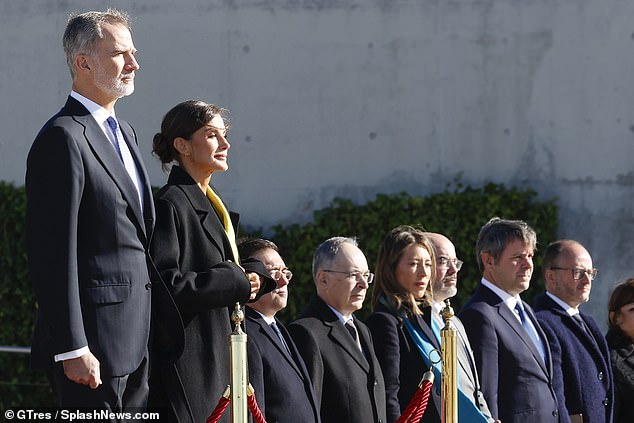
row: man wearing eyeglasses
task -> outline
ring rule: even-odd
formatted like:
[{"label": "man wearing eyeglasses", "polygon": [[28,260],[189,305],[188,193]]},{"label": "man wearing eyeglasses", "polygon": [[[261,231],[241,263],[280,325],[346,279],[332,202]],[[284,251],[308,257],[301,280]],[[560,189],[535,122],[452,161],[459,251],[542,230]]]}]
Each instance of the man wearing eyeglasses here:
[{"label": "man wearing eyeglasses", "polygon": [[[445,323],[440,313],[445,306],[444,300],[454,297],[457,293],[457,279],[458,273],[464,263],[457,258],[454,244],[445,236],[439,233],[424,233],[433,245],[436,258],[436,273],[431,283],[432,302],[431,307],[432,327],[438,338],[440,328],[444,327]],[[456,315],[451,319],[457,329],[458,339],[457,355],[459,367],[458,376],[459,388],[462,392],[475,406],[488,422],[494,422],[487,404],[481,391],[472,350],[462,323]]]},{"label": "man wearing eyeglasses", "polygon": [[249,379],[255,391],[257,402],[267,422],[289,422],[320,423],[319,410],[307,369],[293,341],[283,324],[274,316],[287,306],[288,287],[293,275],[280,255],[277,245],[269,240],[255,238],[242,241],[238,247],[240,257],[256,259],[263,263],[273,279],[277,282],[277,288],[261,297],[255,302],[247,304],[245,324],[248,342],[247,348],[248,354]]},{"label": "man wearing eyeglasses", "polygon": [[368,269],[367,261],[354,239],[335,236],[322,243],[314,254],[312,266],[317,295],[312,298],[306,310],[288,327],[307,366],[319,404],[322,423],[381,423],[386,422],[386,398],[384,381],[378,361],[375,355],[370,332],[367,326],[353,316],[354,312],[361,308],[368,288],[374,276]]},{"label": "man wearing eyeglasses", "polygon": [[578,242],[571,240],[559,240],[548,245],[545,251],[543,265],[546,291],[536,299],[535,308],[538,321],[546,334],[551,348],[554,372],[553,383],[559,404],[559,409],[562,423],[590,422],[597,423],[607,423],[612,421],[613,409],[613,382],[608,345],[593,317],[579,311],[579,306],[589,300],[592,283],[598,272],[593,266],[592,258],[587,250]]}]

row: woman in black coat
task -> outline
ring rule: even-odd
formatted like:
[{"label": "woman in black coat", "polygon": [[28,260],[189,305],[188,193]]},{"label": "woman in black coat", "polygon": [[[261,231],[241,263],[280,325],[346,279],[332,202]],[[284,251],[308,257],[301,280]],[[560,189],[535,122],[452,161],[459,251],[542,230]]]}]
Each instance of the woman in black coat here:
[{"label": "woman in black coat", "polygon": [[631,401],[634,397],[634,277],[616,286],[611,295],[608,306],[609,312],[609,329],[606,337],[610,350],[612,369],[614,374],[615,396],[615,408],[614,423],[629,423],[634,422],[634,405]]},{"label": "woman in black coat", "polygon": [[[183,322],[185,343],[183,352],[173,363],[155,361],[150,381],[150,406],[162,411],[169,421],[203,423],[214,408],[225,388],[230,382],[230,357],[228,337],[231,331],[230,312],[236,302],[243,303],[254,297],[259,288],[259,278],[253,273],[247,274],[239,264],[234,230],[237,226],[237,215],[228,213],[227,209],[209,182],[213,173],[228,170],[227,155],[230,145],[226,138],[227,130],[221,108],[199,101],[187,101],[177,105],[164,116],[160,131],[153,139],[153,151],[165,167],[173,163],[167,184],[155,195],[156,223],[151,245],[151,254],[158,270],[177,306]],[[221,421],[229,422],[228,411]]]},{"label": "woman in black coat", "polygon": [[[433,247],[422,231],[410,226],[402,225],[391,230],[384,239],[379,249],[375,274],[375,283],[372,300],[373,312],[366,321],[372,335],[375,350],[385,380],[387,415],[388,423],[394,423],[409,404],[425,371],[430,367],[421,354],[414,339],[404,323],[406,318],[420,334],[427,339],[434,348],[440,350],[440,345],[430,326],[431,312],[429,305],[431,300],[428,287],[435,272],[435,259]],[[428,423],[440,423],[440,395],[432,388],[432,394],[421,422]]]}]

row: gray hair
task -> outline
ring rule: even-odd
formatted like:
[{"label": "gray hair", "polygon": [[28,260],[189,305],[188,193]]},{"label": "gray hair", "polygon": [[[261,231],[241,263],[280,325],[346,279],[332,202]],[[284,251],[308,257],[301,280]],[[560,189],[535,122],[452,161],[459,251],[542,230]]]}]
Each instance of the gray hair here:
[{"label": "gray hair", "polygon": [[515,240],[520,240],[535,250],[537,242],[536,232],[525,222],[520,220],[507,220],[496,217],[492,217],[481,229],[479,233],[475,248],[476,258],[480,272],[483,272],[482,253],[486,252],[492,255],[496,263],[507,244]]},{"label": "gray hair", "polygon": [[339,252],[344,244],[350,244],[356,247],[359,247],[356,238],[344,237],[332,237],[320,244],[314,254],[312,264],[312,272],[314,282],[317,278],[316,276],[318,271],[325,267],[330,267]]},{"label": "gray hair", "polygon": [[109,9],[104,12],[92,11],[79,14],[70,14],[63,37],[63,46],[72,79],[75,77],[74,61],[77,55],[82,54],[93,54],[97,41],[103,38],[102,27],[103,23],[116,24],[122,25],[131,31],[131,24],[130,19],[127,13],[116,9]]}]

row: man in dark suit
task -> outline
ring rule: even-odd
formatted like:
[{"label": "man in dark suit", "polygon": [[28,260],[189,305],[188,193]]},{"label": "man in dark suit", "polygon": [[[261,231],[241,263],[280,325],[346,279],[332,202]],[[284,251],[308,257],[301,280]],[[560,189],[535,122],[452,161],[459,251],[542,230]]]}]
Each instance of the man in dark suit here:
[{"label": "man in dark suit", "polygon": [[[457,258],[455,247],[447,237],[439,233],[425,233],[433,245],[436,259],[436,273],[431,283],[431,291],[432,297],[431,312],[432,326],[439,340],[439,329],[445,326],[444,320],[441,316],[441,312],[445,307],[445,300],[454,297],[457,293],[457,280],[458,272],[462,266],[463,262]],[[457,330],[457,357],[459,366],[458,373],[459,388],[489,422],[493,422],[490,411],[482,393],[472,349],[463,325],[458,316],[453,316],[452,320]]]},{"label": "man in dark suit", "polygon": [[579,312],[579,306],[589,300],[592,282],[597,274],[589,252],[578,242],[571,240],[559,240],[548,245],[545,251],[543,265],[546,291],[536,299],[535,306],[536,316],[548,339],[553,356],[553,383],[559,404],[561,422],[568,423],[590,422],[595,423],[608,423],[612,421],[613,411],[613,383],[608,345],[592,316]]},{"label": "man in dark suit", "polygon": [[483,276],[479,287],[461,311],[459,316],[465,328],[474,353],[484,396],[493,417],[505,423],[543,423],[559,421],[558,405],[552,385],[551,353],[545,336],[538,323],[530,306],[521,300],[519,294],[528,288],[533,270],[533,256],[537,240],[535,232],[524,221],[505,220],[495,217],[481,228],[476,245],[478,264]]},{"label": "man in dark suit", "polygon": [[262,296],[256,301],[247,305],[245,325],[248,338],[248,355],[249,379],[254,388],[258,404],[268,423],[283,422],[293,423],[298,422],[312,423],[320,422],[318,406],[306,367],[294,343],[283,324],[274,316],[287,305],[288,286],[293,274],[287,267],[279,253],[278,247],[272,242],[264,239],[249,239],[240,243],[238,247],[241,258],[254,258],[262,262],[272,277],[277,283],[277,288],[271,292]]},{"label": "man in dark suit", "polygon": [[29,268],[39,307],[32,348],[32,365],[48,370],[59,407],[83,407],[113,410],[142,409],[147,402],[148,344],[150,320],[150,280],[147,262],[148,243],[154,223],[154,212],[149,180],[138,149],[136,133],[128,123],[116,117],[114,107],[117,100],[133,92],[135,72],[139,69],[127,14],[114,10],[70,16],[63,38],[64,49],[72,77],[72,90],[64,107],[44,125],[34,141],[27,160],[26,184],[27,204],[26,219]]},{"label": "man in dark suit", "polygon": [[374,352],[371,336],[368,327],[353,316],[353,312],[361,308],[367,289],[373,278],[373,274],[369,272],[367,261],[353,238],[335,237],[327,240],[318,247],[313,258],[313,277],[316,287],[317,294],[297,320],[289,325],[289,329],[305,362],[312,381],[320,408],[322,423],[365,423],[386,421],[386,395],[382,373]]}]

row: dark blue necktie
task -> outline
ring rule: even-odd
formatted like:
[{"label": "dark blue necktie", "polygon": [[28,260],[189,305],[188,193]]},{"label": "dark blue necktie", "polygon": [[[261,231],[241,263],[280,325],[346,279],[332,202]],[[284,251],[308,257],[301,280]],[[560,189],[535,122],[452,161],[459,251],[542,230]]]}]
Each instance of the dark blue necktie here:
[{"label": "dark blue necktie", "polygon": [[522,325],[534,344],[538,351],[544,363],[545,363],[545,354],[542,342],[536,330],[528,321],[523,308],[520,302],[518,301],[515,306],[515,312],[519,315]]},{"label": "dark blue necktie", "polygon": [[114,136],[114,147],[123,164],[125,169],[136,188],[140,204],[143,205],[140,186],[141,185],[141,181],[137,173],[136,164],[135,166],[134,160],[128,147],[124,140],[120,139],[118,135],[118,122],[111,116],[106,119],[106,120]]},{"label": "dark blue necktie", "polygon": [[275,321],[270,324],[270,326],[276,334],[279,339],[281,343],[288,352],[290,352],[289,348],[280,330]]},{"label": "dark blue necktie", "polygon": [[119,138],[117,134],[118,122],[111,116],[107,118],[107,122],[114,136],[115,141],[114,144],[113,144],[122,162],[125,164],[124,162],[119,143]]}]

